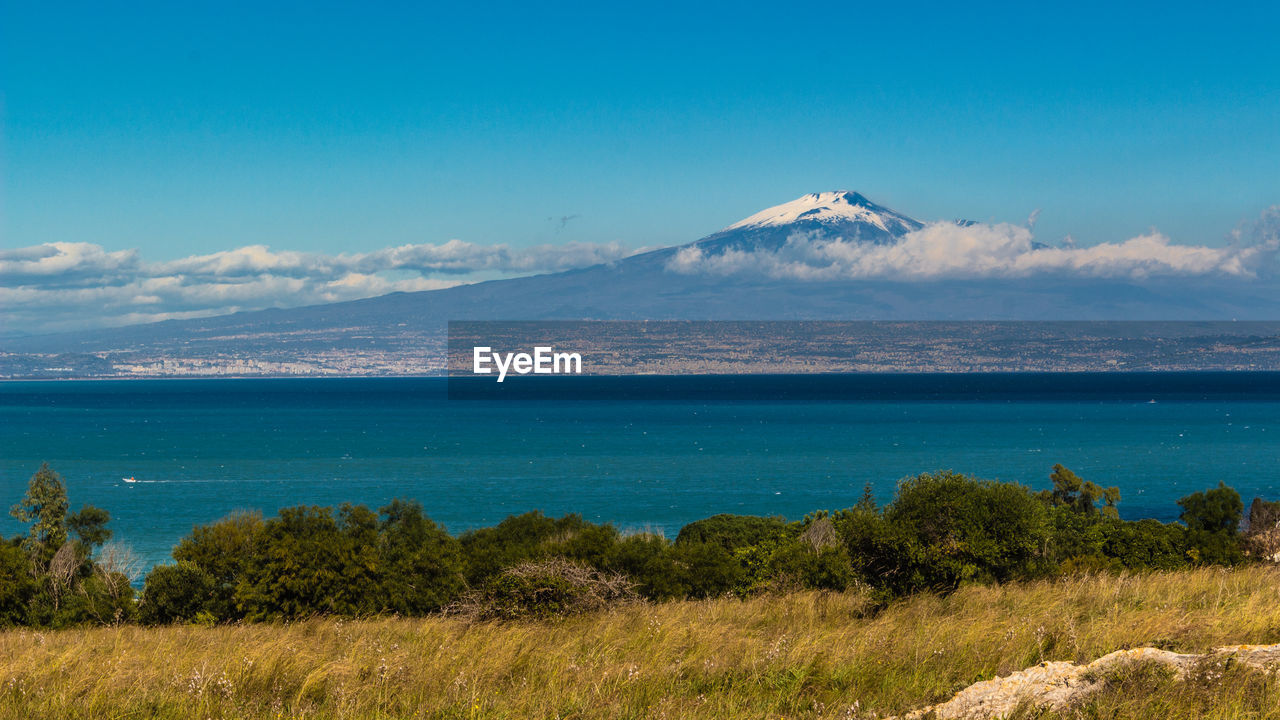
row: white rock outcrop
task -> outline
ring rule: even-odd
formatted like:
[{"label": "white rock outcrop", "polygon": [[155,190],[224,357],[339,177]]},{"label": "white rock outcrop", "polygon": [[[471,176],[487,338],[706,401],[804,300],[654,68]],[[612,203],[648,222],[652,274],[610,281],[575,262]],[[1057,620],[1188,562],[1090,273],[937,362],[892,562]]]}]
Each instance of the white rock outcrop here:
[{"label": "white rock outcrop", "polygon": [[1116,651],[1085,665],[1064,661],[1048,662],[1001,677],[976,683],[959,692],[948,701],[914,711],[903,716],[900,720],[916,720],[927,717],[939,719],[990,720],[1006,717],[1023,705],[1052,710],[1062,710],[1085,699],[1105,685],[1107,673],[1134,663],[1154,663],[1171,668],[1178,680],[1201,661],[1215,658],[1230,659],[1261,669],[1273,671],[1280,667],[1280,644],[1272,645],[1240,645],[1221,647],[1204,654],[1182,654],[1154,648],[1141,648]]}]

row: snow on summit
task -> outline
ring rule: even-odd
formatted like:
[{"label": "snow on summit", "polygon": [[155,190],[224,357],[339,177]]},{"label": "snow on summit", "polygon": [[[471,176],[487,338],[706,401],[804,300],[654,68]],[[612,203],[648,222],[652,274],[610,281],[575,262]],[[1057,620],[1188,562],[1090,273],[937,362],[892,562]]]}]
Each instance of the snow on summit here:
[{"label": "snow on summit", "polygon": [[919,229],[923,225],[915,220],[873,203],[859,193],[842,190],[807,194],[795,200],[763,210],[725,228],[722,232],[782,226],[806,222],[814,222],[822,224],[865,223],[891,234],[896,235]]}]

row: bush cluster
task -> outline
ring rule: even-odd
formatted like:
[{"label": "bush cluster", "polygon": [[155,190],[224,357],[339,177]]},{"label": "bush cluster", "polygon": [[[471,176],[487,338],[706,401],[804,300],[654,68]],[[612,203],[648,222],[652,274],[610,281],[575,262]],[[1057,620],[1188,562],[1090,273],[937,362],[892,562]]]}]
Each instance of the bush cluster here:
[{"label": "bush cluster", "polygon": [[173,549],[174,563],[152,568],[137,599],[118,550],[107,547],[109,514],[90,505],[70,515],[62,480],[46,466],[37,473],[13,516],[31,525],[28,535],[0,544],[0,624],[56,626],[89,622],[200,623],[291,620],[318,614],[357,616],[380,614],[421,615],[449,609],[477,618],[543,617],[585,611],[635,599],[655,601],[805,589],[842,591],[856,586],[885,601],[919,591],[947,592],[967,583],[998,583],[1076,571],[1159,570],[1206,564],[1229,565],[1274,554],[1280,504],[1255,501],[1245,530],[1241,497],[1224,484],[1180,499],[1180,522],[1124,521],[1118,516],[1119,489],[1098,487],[1058,464],[1050,476],[1052,489],[1037,493],[1020,484],[993,482],[950,472],[926,473],[901,481],[891,502],[880,507],[867,490],[860,501],[844,510],[815,512],[794,523],[777,517],[718,515],[685,525],[673,542],[655,534],[624,534],[612,525],[592,523],[575,514],[553,519],[535,511],[506,518],[499,524],[453,536],[430,520],[418,503],[397,500],[375,512],[362,505],[284,508],[272,518],[242,512],[196,528]]},{"label": "bush cluster", "polygon": [[133,619],[136,607],[134,588],[130,585],[139,563],[126,549],[110,544],[109,513],[88,504],[71,514],[64,481],[45,463],[32,477],[25,497],[9,513],[20,522],[30,523],[28,534],[0,542],[0,626],[17,625],[61,627],[91,623],[117,623]]},{"label": "bush cluster", "polygon": [[446,608],[450,613],[480,620],[491,619],[546,618],[600,610],[636,600],[638,596],[632,582],[621,573],[608,573],[561,558],[523,563],[504,569],[481,586],[468,592],[456,603]]}]

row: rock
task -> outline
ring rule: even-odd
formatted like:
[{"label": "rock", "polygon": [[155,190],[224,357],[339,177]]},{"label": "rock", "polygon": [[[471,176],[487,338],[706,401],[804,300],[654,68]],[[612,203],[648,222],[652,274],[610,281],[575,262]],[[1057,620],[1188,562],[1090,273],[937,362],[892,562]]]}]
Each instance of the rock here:
[{"label": "rock", "polygon": [[976,683],[959,692],[948,701],[902,715],[899,720],[916,720],[929,716],[944,720],[952,719],[981,720],[1006,717],[1025,704],[1041,709],[1061,710],[1081,701],[1104,687],[1107,674],[1132,663],[1154,663],[1173,669],[1176,679],[1182,679],[1187,671],[1202,661],[1216,657],[1229,658],[1260,669],[1274,669],[1280,666],[1280,644],[1272,645],[1240,645],[1221,647],[1204,654],[1182,654],[1154,648],[1142,648],[1116,651],[1085,665],[1064,661],[1048,662],[1001,677]]}]

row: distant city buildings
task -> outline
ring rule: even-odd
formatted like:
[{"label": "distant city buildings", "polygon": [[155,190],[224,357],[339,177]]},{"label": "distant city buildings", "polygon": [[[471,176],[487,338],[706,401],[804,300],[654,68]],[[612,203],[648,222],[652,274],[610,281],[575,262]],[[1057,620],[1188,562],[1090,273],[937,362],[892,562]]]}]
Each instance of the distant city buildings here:
[{"label": "distant city buildings", "polygon": [[[1044,372],[1164,370],[1280,370],[1280,324],[1242,334],[1229,324],[1210,325],[1169,333],[1129,325],[1121,332],[1099,326],[1068,329],[1056,324],[898,324],[890,326],[820,323],[809,326],[794,323],[734,325],[729,322],[701,334],[684,325],[647,324],[643,334],[600,330],[600,325],[585,324],[565,337],[567,344],[582,351],[582,374],[703,374],[881,372]],[[442,337],[408,335],[379,339],[376,347],[365,347],[350,338],[316,337],[301,333],[288,336],[214,339],[177,346],[124,348],[92,353],[0,353],[0,379],[96,378],[413,376],[446,374],[448,350]],[[484,341],[498,347],[522,341],[519,326],[506,337],[490,334]],[[472,362],[470,355],[452,358],[459,368]]]}]

